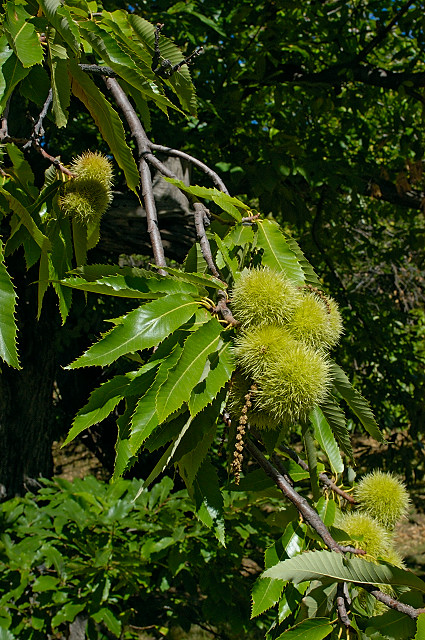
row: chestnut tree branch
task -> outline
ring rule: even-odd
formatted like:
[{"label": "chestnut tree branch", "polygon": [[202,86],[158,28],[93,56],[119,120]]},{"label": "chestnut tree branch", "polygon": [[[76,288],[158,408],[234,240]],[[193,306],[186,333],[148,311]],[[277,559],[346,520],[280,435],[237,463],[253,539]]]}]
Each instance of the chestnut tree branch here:
[{"label": "chestnut tree branch", "polygon": [[[161,237],[158,224],[158,219],[152,184],[150,169],[145,156],[149,151],[147,143],[148,139],[138,116],[125,93],[115,78],[105,76],[104,81],[107,87],[113,96],[117,104],[122,111],[131,131],[136,143],[139,159],[139,169],[142,194],[146,213],[148,230],[151,242],[155,263],[160,267],[166,266],[165,256]],[[160,268],[159,273],[165,275],[165,271]]]},{"label": "chestnut tree branch", "polygon": [[[350,495],[341,489],[324,473],[319,473],[319,480],[322,484],[326,486],[352,504],[356,503],[355,499]],[[300,458],[296,452],[287,447],[282,445],[281,450],[285,453],[297,464],[305,471],[309,471],[309,468],[306,462]]]},{"label": "chestnut tree branch", "polygon": [[161,152],[174,157],[178,157],[185,160],[198,168],[202,171],[209,177],[219,190],[227,194],[229,194],[226,186],[217,173],[204,163],[196,158],[185,152],[161,145],[149,142],[149,145],[152,150]]}]

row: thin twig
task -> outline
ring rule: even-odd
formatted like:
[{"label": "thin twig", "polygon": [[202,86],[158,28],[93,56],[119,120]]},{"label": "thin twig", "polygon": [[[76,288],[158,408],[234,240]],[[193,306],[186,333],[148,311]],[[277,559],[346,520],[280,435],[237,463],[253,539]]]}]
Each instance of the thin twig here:
[{"label": "thin twig", "polygon": [[[104,77],[105,84],[112,94],[117,104],[123,112],[131,131],[132,135],[135,139],[139,157],[139,169],[142,194],[146,213],[148,230],[152,247],[155,262],[160,268],[166,265],[164,250],[158,224],[158,218],[152,186],[152,180],[149,166],[145,157],[146,152],[150,152],[147,145],[148,139],[141,123],[135,111],[125,93],[115,78],[108,77]],[[166,272],[161,268],[158,272],[165,276]]]},{"label": "thin twig", "polygon": [[199,56],[203,51],[203,47],[199,47],[193,51],[190,55],[186,57],[175,65],[172,64],[170,60],[162,58],[159,45],[160,33],[165,24],[157,23],[154,34],[155,38],[154,43],[154,55],[153,55],[151,68],[154,73],[160,77],[168,79],[175,73],[179,71],[182,66],[189,65],[193,58]]},{"label": "thin twig", "polygon": [[235,327],[240,325],[240,322],[236,320],[227,305],[228,297],[225,291],[219,290],[217,292],[217,304],[214,310],[215,312],[219,312],[225,321],[230,325]]},{"label": "thin twig", "polygon": [[52,89],[50,88],[46,99],[41,112],[40,111],[39,117],[33,129],[30,140],[24,145],[23,149],[29,148],[34,142],[38,144],[40,140],[44,135],[43,121],[47,114],[49,109],[52,102]]},{"label": "thin twig", "polygon": [[400,602],[388,595],[375,588],[374,586],[362,583],[357,586],[360,586],[367,591],[379,601],[383,603],[390,608],[398,611],[404,614],[413,619],[417,619],[422,613],[425,613],[425,608],[417,609],[409,605]]},{"label": "thin twig", "polygon": [[346,597],[347,593],[346,595],[346,583],[339,583],[337,586],[337,593],[336,602],[338,614],[342,624],[349,630],[353,630],[351,621],[348,615],[347,608],[349,605],[349,601]]},{"label": "thin twig", "polygon": [[46,159],[59,169],[63,173],[71,177],[75,177],[73,173],[66,167],[61,163],[59,159],[52,156],[43,149],[40,145],[33,141],[32,147],[38,152]]},{"label": "thin twig", "polygon": [[217,173],[204,163],[187,153],[168,147],[150,142],[149,145],[152,150],[161,152],[174,157],[178,157],[183,159],[197,167],[207,175],[217,187],[218,189],[227,194],[229,194],[227,187]]},{"label": "thin twig", "polygon": [[114,71],[111,67],[101,65],[91,64],[79,64],[80,69],[85,72],[97,75],[114,78],[119,77],[119,74]]},{"label": "thin twig", "polygon": [[[320,482],[326,486],[352,504],[356,504],[355,499],[350,495],[341,489],[324,473],[320,473],[319,478]],[[305,471],[309,471],[309,468],[306,462],[300,458],[296,452],[287,447],[282,445],[281,450],[285,453],[297,464]]]},{"label": "thin twig", "polygon": [[0,121],[0,140],[3,140],[2,141],[6,138],[8,138],[8,119],[10,108],[11,96],[9,96],[8,100],[7,100],[5,108]]},{"label": "thin twig", "polygon": [[193,203],[195,211],[194,215],[195,227],[203,256],[212,274],[221,280],[221,276],[214,262],[209,242],[206,233],[204,224],[205,206],[198,202]]}]

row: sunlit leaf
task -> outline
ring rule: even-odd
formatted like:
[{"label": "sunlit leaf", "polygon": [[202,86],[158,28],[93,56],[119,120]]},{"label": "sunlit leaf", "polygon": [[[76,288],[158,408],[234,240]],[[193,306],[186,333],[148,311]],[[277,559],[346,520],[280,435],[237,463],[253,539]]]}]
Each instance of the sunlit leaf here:
[{"label": "sunlit leaf", "polygon": [[319,444],[322,450],[326,455],[329,461],[333,473],[342,473],[344,469],[344,465],[341,457],[337,443],[330,427],[325,417],[320,408],[316,406],[310,413],[310,421],[312,422],[315,437]]},{"label": "sunlit leaf", "polygon": [[299,286],[303,285],[304,281],[304,276],[302,268],[295,254],[289,247],[286,238],[276,222],[271,220],[266,219],[257,221],[257,248],[263,249],[262,264],[279,272],[283,272],[293,283]]},{"label": "sunlit leaf", "polygon": [[17,297],[10,277],[3,260],[3,245],[0,239],[0,356],[10,367],[20,368],[17,350],[16,340],[17,330],[15,319],[15,313]]},{"label": "sunlit leaf", "polygon": [[376,565],[361,558],[345,558],[342,554],[324,550],[304,553],[279,563],[265,572],[262,576],[291,581],[297,583],[310,580],[331,578],[343,582],[352,582],[362,584],[377,584],[404,585],[425,592],[425,582],[409,571],[390,565]]},{"label": "sunlit leaf", "polygon": [[368,433],[379,442],[386,442],[380,431],[368,402],[363,397],[351,384],[343,371],[336,363],[331,362],[331,370],[332,380],[335,387],[347,403],[350,408],[360,421]]},{"label": "sunlit leaf", "polygon": [[222,328],[217,319],[211,318],[209,322],[201,326],[187,338],[179,361],[169,375],[167,380],[159,390],[157,398],[157,413],[161,422],[182,405],[189,400],[192,390],[199,380],[204,369],[208,355],[216,349]]},{"label": "sunlit leaf", "polygon": [[132,311],[122,318],[122,321],[93,345],[67,368],[77,368],[87,366],[104,366],[114,361],[123,355],[154,346],[160,342],[176,329],[188,320],[195,313],[198,303],[186,295],[172,295],[162,299],[156,300]]}]

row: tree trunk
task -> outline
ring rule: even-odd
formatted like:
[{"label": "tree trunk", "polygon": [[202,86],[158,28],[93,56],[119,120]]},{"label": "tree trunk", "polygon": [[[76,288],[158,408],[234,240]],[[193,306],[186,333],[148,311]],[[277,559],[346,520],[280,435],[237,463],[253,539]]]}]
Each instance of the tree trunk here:
[{"label": "tree trunk", "polygon": [[37,284],[31,284],[37,278],[30,272],[19,279],[15,274],[14,281],[19,297],[17,314],[19,351],[22,370],[16,370],[2,364],[0,376],[0,437],[2,456],[0,467],[0,490],[2,498],[9,498],[35,486],[39,476],[52,476],[52,457],[51,450],[54,424],[53,415],[53,388],[57,364],[55,345],[55,337],[60,325],[58,310],[51,289],[47,292],[40,321],[34,317],[37,311]]}]

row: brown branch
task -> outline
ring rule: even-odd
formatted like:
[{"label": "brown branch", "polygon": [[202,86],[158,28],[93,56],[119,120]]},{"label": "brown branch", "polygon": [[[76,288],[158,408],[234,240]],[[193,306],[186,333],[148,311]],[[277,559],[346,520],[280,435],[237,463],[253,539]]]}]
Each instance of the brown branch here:
[{"label": "brown branch", "polygon": [[[152,187],[152,180],[149,166],[144,154],[149,153],[148,144],[148,139],[141,123],[134,109],[125,93],[115,78],[108,77],[104,77],[105,84],[113,96],[117,104],[122,111],[126,119],[136,143],[139,157],[139,169],[142,194],[146,213],[148,230],[151,242],[155,263],[160,267],[166,266],[165,256],[161,236],[159,230],[157,212]],[[160,268],[159,273],[165,275],[165,271]]]},{"label": "brown branch", "polygon": [[[355,499],[350,495],[341,489],[324,473],[319,473],[319,480],[322,484],[326,486],[352,504],[356,504]],[[308,472],[309,468],[306,462],[299,457],[294,451],[287,447],[282,445],[281,450],[285,453],[297,464],[304,470]]]},{"label": "brown branch", "polygon": [[372,50],[376,48],[385,38],[393,27],[403,15],[407,12],[410,7],[416,0],[408,0],[400,9],[385,27],[380,30],[377,34],[364,48],[356,57],[356,61],[361,61],[365,59]]},{"label": "brown branch", "polygon": [[221,276],[214,262],[209,241],[206,234],[204,223],[205,212],[206,210],[204,205],[198,202],[194,202],[193,204],[195,211],[194,215],[195,227],[203,256],[212,274],[220,280]]},{"label": "brown branch", "polygon": [[40,153],[41,155],[55,166],[63,173],[70,177],[74,177],[74,174],[66,167],[61,163],[59,159],[52,156],[48,153],[38,144],[34,141],[32,145],[36,151]]},{"label": "brown branch", "polygon": [[[269,477],[274,481],[276,485],[282,492],[284,496],[292,502],[306,523],[310,525],[318,534],[322,539],[325,544],[330,550],[338,553],[353,552],[361,553],[361,551],[339,545],[334,539],[322,521],[317,513],[304,498],[297,493],[273,465],[264,456],[251,440],[247,439],[245,443],[245,449],[248,450]],[[361,583],[357,584],[363,588],[379,601],[384,603],[390,608],[403,613],[413,619],[416,619],[421,613],[425,613],[425,609],[416,609],[410,606],[400,602],[371,585]],[[344,607],[340,601],[342,616],[346,610],[346,603],[349,603],[344,594]]]},{"label": "brown branch", "polygon": [[227,305],[228,299],[227,295],[225,291],[219,290],[217,293],[217,304],[213,311],[220,313],[224,320],[230,325],[235,327],[240,325],[240,322],[236,320]]},{"label": "brown branch", "polygon": [[425,608],[417,609],[409,605],[400,602],[388,595],[375,588],[374,586],[362,583],[357,586],[360,586],[367,591],[379,601],[383,603],[390,608],[398,611],[404,614],[413,619],[417,619],[422,613],[425,613]]},{"label": "brown branch", "polygon": [[350,604],[347,586],[346,583],[338,583],[337,588],[337,593],[336,602],[338,614],[342,624],[346,627],[347,630],[353,630],[351,621],[348,615],[347,608]]},{"label": "brown branch", "polygon": [[80,69],[85,72],[97,75],[114,78],[119,77],[119,74],[114,71],[111,67],[93,64],[79,64]]},{"label": "brown branch", "polygon": [[7,100],[5,108],[0,121],[0,140],[2,141],[7,138],[8,138],[8,119],[10,108],[11,96],[9,96],[8,100]]},{"label": "brown branch", "polygon": [[33,131],[30,138],[23,148],[24,149],[31,147],[33,143],[38,144],[40,140],[44,135],[43,121],[47,114],[49,109],[52,102],[52,89],[50,88],[46,99],[41,112],[40,112],[38,120],[34,126]]},{"label": "brown branch", "polygon": [[178,72],[182,66],[189,65],[193,58],[199,56],[203,51],[203,47],[199,47],[193,51],[190,55],[186,57],[178,63],[174,65],[172,65],[171,61],[162,57],[160,52],[159,41],[160,33],[165,24],[157,23],[154,35],[155,36],[154,43],[154,55],[153,55],[151,68],[153,72],[160,77],[168,79],[174,75],[174,73]]},{"label": "brown branch", "polygon": [[205,173],[212,181],[216,185],[218,189],[227,194],[229,193],[224,183],[215,171],[201,161],[187,153],[168,147],[150,142],[149,145],[152,150],[164,153],[170,156],[182,158],[195,166]]},{"label": "brown branch", "polygon": [[265,457],[251,440],[247,440],[244,447],[248,450],[265,472],[282,492],[284,496],[292,502],[304,519],[319,535],[330,550],[340,553],[341,549],[340,545],[335,541],[315,510],[310,505],[307,500],[298,494],[279,472]]}]

